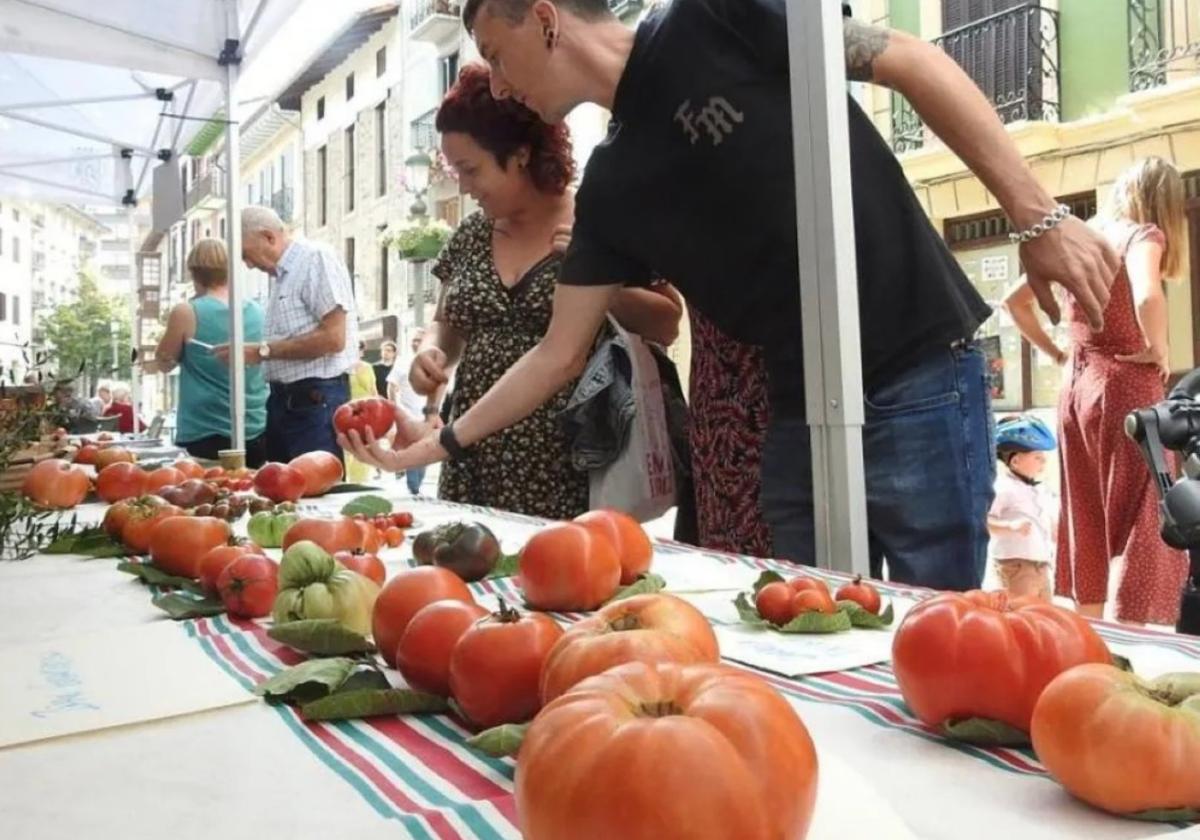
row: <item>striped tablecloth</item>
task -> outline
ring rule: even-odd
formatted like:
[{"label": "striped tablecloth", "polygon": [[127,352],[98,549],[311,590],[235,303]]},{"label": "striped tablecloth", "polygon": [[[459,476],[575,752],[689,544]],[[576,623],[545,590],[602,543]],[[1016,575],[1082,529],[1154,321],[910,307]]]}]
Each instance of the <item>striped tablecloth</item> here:
[{"label": "striped tablecloth", "polygon": [[[80,836],[78,826],[88,826],[87,836],[157,837],[169,823],[172,837],[261,837],[290,825],[294,836],[454,838],[518,838],[513,797],[514,762],[486,757],[464,746],[468,732],[450,716],[428,715],[332,723],[305,723],[291,707],[256,705],[0,751],[0,788],[0,810],[19,838]],[[759,672],[790,701],[810,728],[821,755],[853,767],[861,791],[823,791],[813,836],[834,836],[839,819],[820,810],[824,803],[876,796],[892,810],[871,836],[961,837],[966,825],[977,838],[1136,838],[1188,834],[1178,828],[1109,818],[1073,801],[1052,782],[1029,749],[984,749],[945,741],[914,718],[901,699],[889,664],[882,664],[795,679]],[[157,620],[145,590],[111,569],[112,562],[39,557],[20,568],[0,568],[0,616],[22,611],[23,628],[0,633],[0,647],[62,631],[62,622],[27,607],[31,581],[50,591],[97,592],[113,601],[69,622],[68,629]],[[245,690],[301,658],[267,637],[261,624],[217,617],[179,623],[179,628]],[[1102,623],[1100,632],[1116,650],[1154,669],[1200,668],[1200,640]],[[525,517],[432,502],[405,503],[424,525],[470,516],[493,526],[508,550],[516,547],[542,523]],[[742,573],[747,568],[795,572],[785,564],[700,551],[669,543],[658,543],[655,554]],[[480,599],[521,596],[510,578],[473,585]],[[113,776],[96,775],[95,766],[128,754],[140,741],[149,749],[135,765],[112,766]],[[884,596],[920,600],[931,593],[885,585]],[[387,558],[393,569],[406,562],[405,551]],[[213,790],[213,774],[226,780]],[[836,584],[839,575],[821,572]]]}]

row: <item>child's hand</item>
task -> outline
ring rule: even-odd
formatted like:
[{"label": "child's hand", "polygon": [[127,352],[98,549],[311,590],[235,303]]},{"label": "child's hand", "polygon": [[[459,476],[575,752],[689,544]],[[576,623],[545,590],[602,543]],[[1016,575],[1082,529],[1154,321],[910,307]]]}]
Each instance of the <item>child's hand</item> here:
[{"label": "child's hand", "polygon": [[1021,536],[1028,536],[1031,532],[1033,528],[1033,522],[1027,519],[1021,519],[1016,525],[1015,529]]}]

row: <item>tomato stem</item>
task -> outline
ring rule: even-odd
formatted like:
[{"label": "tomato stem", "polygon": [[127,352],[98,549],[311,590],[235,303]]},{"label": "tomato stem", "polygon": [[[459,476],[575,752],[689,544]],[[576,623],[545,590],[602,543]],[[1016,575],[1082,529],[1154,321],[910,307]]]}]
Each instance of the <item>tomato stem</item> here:
[{"label": "tomato stem", "polygon": [[642,629],[642,625],[639,619],[634,614],[625,614],[608,623],[609,630],[617,632],[628,631]]},{"label": "tomato stem", "polygon": [[498,597],[499,609],[495,615],[497,619],[503,623],[515,623],[520,620],[520,614],[518,610],[513,607],[502,597]]},{"label": "tomato stem", "polygon": [[640,717],[647,717],[658,718],[683,714],[683,709],[671,700],[661,700],[656,702],[649,702],[643,703],[637,707],[637,712]]}]

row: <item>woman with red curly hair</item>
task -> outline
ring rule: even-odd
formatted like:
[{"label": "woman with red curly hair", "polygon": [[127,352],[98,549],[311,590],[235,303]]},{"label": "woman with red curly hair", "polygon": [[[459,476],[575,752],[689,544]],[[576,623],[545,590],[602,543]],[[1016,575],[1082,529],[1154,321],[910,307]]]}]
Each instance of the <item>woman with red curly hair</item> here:
[{"label": "woman with red curly hair", "polygon": [[[468,64],[444,100],[435,119],[445,157],[458,175],[461,192],[473,198],[482,209],[464,220],[431,270],[443,283],[437,314],[410,371],[415,390],[427,396],[426,414],[436,426],[441,394],[453,370],[457,379],[450,402],[450,418],[461,416],[543,337],[549,323],[561,256],[551,244],[557,229],[573,223],[574,199],[569,189],[575,174],[569,131],[564,125],[550,126],[519,102],[492,98],[488,69]],[[589,509],[589,475],[571,467],[567,440],[557,419],[575,387],[573,382],[526,419],[472,447],[468,456],[444,464],[439,485],[439,498],[555,519],[571,518]],[[648,290],[630,289],[612,312],[626,328],[659,343],[670,343],[676,336],[682,309],[676,300]]]}]

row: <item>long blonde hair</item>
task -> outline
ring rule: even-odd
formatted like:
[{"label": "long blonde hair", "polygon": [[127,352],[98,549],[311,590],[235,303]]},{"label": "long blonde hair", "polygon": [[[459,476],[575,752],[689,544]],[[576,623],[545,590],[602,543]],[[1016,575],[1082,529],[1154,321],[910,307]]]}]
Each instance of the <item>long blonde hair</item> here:
[{"label": "long blonde hair", "polygon": [[1112,188],[1106,213],[1111,219],[1123,219],[1138,224],[1154,224],[1165,234],[1166,244],[1162,265],[1163,276],[1168,279],[1181,278],[1183,267],[1183,256],[1186,245],[1185,190],[1183,180],[1174,165],[1160,157],[1147,157],[1136,162],[1122,173]]},{"label": "long blonde hair", "polygon": [[228,257],[225,244],[220,239],[206,238],[197,241],[189,253],[187,259],[187,267],[195,283],[201,288],[207,290],[225,285],[228,281]]}]

